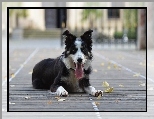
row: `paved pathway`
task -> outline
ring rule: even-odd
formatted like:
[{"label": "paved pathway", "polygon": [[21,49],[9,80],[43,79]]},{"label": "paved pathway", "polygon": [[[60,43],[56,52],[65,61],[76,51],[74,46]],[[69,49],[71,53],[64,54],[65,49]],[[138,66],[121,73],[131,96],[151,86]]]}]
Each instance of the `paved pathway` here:
[{"label": "paved pathway", "polygon": [[[27,41],[11,41],[10,43],[9,56],[10,54],[9,61],[10,61],[9,68],[10,79],[9,92],[9,110],[12,111],[76,111],[93,111],[97,110],[102,111],[146,111],[146,65],[145,67],[146,51],[122,50],[110,50],[94,49],[94,55],[93,68],[93,72],[91,76],[91,84],[98,89],[106,90],[102,85],[103,81],[107,81],[115,90],[111,93],[104,93],[103,97],[99,99],[95,97],[92,97],[86,94],[70,94],[69,97],[66,97],[64,102],[58,102],[54,95],[51,95],[48,91],[44,90],[34,90],[31,85],[31,75],[32,69],[35,64],[42,59],[50,57],[55,57],[61,54],[62,50],[58,44],[60,44],[55,40],[43,40],[46,42],[40,41],[31,41],[31,44]],[[19,113],[9,113],[5,112],[6,110],[6,80],[7,79],[3,78],[3,86],[2,90],[3,98],[3,104],[2,108],[3,112],[3,117],[8,119],[12,117],[16,119],[25,118],[35,118],[39,119],[46,118],[52,118],[57,119],[64,118],[71,119],[75,117],[79,119],[82,118],[96,119],[99,118],[101,119],[106,118],[119,118],[144,118],[148,117],[151,118],[154,114],[152,113],[154,105],[153,94],[154,81],[152,75],[148,80],[147,86],[148,90],[148,113],[113,113],[102,112],[82,113],[69,113],[59,112],[59,114],[53,112],[51,113],[44,112],[38,113],[34,112],[28,113],[21,112]],[[151,55],[150,63],[154,63],[153,62],[154,55]],[[152,69],[153,64],[149,64]],[[11,73],[13,77],[11,79]]]}]

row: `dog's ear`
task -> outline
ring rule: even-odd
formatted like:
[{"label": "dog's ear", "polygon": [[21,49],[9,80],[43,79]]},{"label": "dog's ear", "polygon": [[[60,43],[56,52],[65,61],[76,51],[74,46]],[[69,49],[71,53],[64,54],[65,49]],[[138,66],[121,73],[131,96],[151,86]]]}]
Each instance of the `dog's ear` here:
[{"label": "dog's ear", "polygon": [[93,30],[89,30],[87,31],[82,35],[80,36],[83,41],[87,44],[88,48],[88,49],[91,53],[92,47],[92,34]]},{"label": "dog's ear", "polygon": [[76,39],[77,37],[69,32],[67,29],[66,31],[63,32],[65,33],[61,34],[65,36],[65,51],[64,54],[66,58],[69,54],[68,52],[67,54],[67,52]]},{"label": "dog's ear", "polygon": [[67,29],[66,31],[64,31],[62,35],[64,35],[68,36],[70,33]]},{"label": "dog's ear", "polygon": [[66,46],[70,46],[76,39],[77,37],[69,32],[67,29],[66,31],[63,32],[65,33],[61,34],[67,37],[65,37],[66,41],[65,39],[65,44]]}]

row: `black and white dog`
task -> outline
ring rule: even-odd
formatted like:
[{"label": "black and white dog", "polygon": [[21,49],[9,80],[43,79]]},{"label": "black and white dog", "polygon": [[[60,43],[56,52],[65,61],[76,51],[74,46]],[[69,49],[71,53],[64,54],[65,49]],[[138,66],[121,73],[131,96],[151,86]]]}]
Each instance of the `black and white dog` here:
[{"label": "black and white dog", "polygon": [[50,89],[51,92],[55,92],[58,96],[67,96],[69,91],[70,92],[83,92],[83,91],[94,96],[103,95],[103,91],[99,90],[97,90],[92,86],[90,85],[89,78],[89,74],[90,74],[92,70],[91,63],[93,56],[91,50],[92,52],[92,30],[86,31],[84,34],[77,38],[76,36],[71,34],[67,29],[62,35],[64,35],[66,40],[65,41],[65,46],[66,44],[65,51],[62,53],[63,54],[55,59],[45,59],[36,64],[33,70],[32,77],[32,84],[34,88],[39,89]]}]

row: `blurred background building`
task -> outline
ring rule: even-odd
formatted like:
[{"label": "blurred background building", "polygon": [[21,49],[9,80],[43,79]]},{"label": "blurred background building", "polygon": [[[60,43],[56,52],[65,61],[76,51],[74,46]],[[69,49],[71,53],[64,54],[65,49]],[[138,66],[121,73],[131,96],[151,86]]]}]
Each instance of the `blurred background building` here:
[{"label": "blurred background building", "polygon": [[[154,3],[138,2],[12,2],[3,2],[2,15],[2,27],[4,34],[6,30],[7,19],[6,10],[6,6],[15,7],[21,7],[21,9],[10,9],[9,14],[9,28],[10,38],[17,38],[21,39],[26,38],[51,38],[51,37],[55,38],[61,36],[61,30],[68,29],[76,35],[82,34],[84,30],[90,29],[94,29],[95,42],[99,43],[116,44],[133,44],[139,49],[146,49],[146,41],[149,48],[154,47],[154,40],[152,39],[154,36],[154,23],[151,22],[154,21],[154,13],[152,12],[154,9]],[[102,9],[98,7],[147,7],[147,13],[145,9]],[[51,7],[96,7],[97,5],[98,9],[57,9]],[[22,7],[48,7],[48,9],[22,9]],[[146,39],[146,29],[148,31],[148,35]],[[146,15],[148,16],[146,20]]]}]

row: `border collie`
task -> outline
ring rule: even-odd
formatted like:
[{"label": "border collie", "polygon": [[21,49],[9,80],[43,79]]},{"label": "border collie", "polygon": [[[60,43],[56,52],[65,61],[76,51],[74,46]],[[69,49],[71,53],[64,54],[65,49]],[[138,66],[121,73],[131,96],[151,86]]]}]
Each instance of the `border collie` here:
[{"label": "border collie", "polygon": [[79,37],[75,37],[77,36],[71,34],[67,29],[62,35],[66,36],[65,37],[65,51],[62,53],[63,54],[55,59],[50,59],[52,58],[45,59],[36,64],[34,68],[33,67],[32,80],[32,84],[35,89],[50,89],[51,92],[55,92],[58,96],[67,96],[69,91],[70,92],[83,92],[83,91],[96,97],[100,95],[102,96],[104,92],[100,90],[96,90],[93,86],[90,85],[89,78],[89,74],[90,74],[92,70],[91,63],[93,56],[91,50],[92,52],[92,34],[93,30],[89,30]]}]

